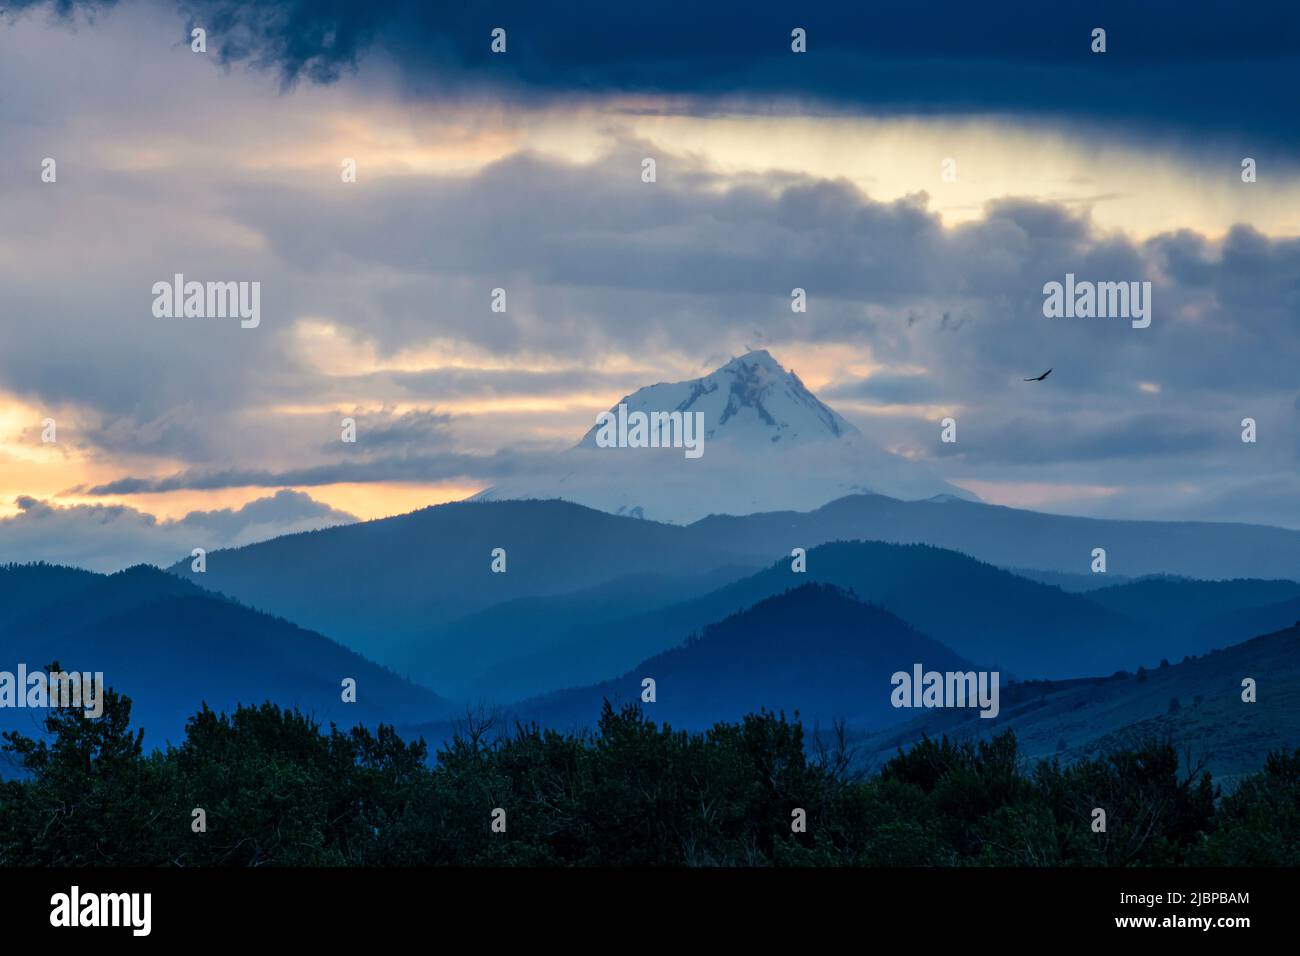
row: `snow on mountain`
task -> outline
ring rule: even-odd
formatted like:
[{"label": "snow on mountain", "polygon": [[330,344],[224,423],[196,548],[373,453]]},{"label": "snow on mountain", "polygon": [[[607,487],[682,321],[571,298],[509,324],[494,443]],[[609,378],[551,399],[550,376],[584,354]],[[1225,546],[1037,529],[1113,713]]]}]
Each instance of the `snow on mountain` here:
[{"label": "snow on mountain", "polygon": [[[475,499],[562,498],[605,511],[679,523],[687,523],[712,514],[746,514],[760,511],[812,509],[844,495],[871,492],[909,500],[945,495],[971,499],[972,495],[945,482],[926,466],[886,452],[811,393],[794,373],[786,370],[764,349],[734,359],[705,377],[690,381],[650,385],[626,397],[610,410],[611,428],[602,438],[600,424],[593,425],[576,446],[555,456],[548,468],[486,489]],[[632,434],[625,424],[653,412],[697,415],[703,431],[703,454],[688,458],[680,447],[603,447],[615,433]]]},{"label": "snow on mountain", "polygon": [[[793,372],[788,372],[764,349],[736,358],[704,378],[686,382],[655,384],[622,399],[629,412],[673,410],[704,413],[706,441],[727,440],[737,448],[758,448],[782,441],[787,446],[818,440],[861,437],[859,430],[815,397]],[[579,447],[595,448],[595,425],[580,442]]]}]

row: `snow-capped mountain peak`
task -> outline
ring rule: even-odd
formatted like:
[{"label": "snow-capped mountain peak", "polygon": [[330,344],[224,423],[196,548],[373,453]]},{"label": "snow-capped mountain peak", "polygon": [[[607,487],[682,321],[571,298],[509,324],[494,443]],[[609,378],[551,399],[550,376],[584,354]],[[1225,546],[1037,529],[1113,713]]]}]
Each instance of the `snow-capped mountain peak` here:
[{"label": "snow-capped mountain peak", "polygon": [[[812,394],[794,372],[785,370],[767,350],[755,350],[733,359],[706,376],[690,381],[649,385],[621,399],[616,405],[626,405],[628,412],[674,411],[704,413],[706,442],[725,440],[737,446],[767,445],[779,442],[787,446],[804,442],[860,436],[859,430]],[[596,425],[579,441],[579,447],[595,447]]]},{"label": "snow-capped mountain peak", "polygon": [[[809,510],[849,494],[872,492],[904,499],[921,499],[943,494],[968,499],[971,495],[943,480],[926,465],[887,452],[814,395],[792,371],[788,371],[766,350],[755,350],[733,359],[709,374],[693,380],[647,386],[632,393],[600,415],[578,444],[537,465],[530,474],[513,478],[477,494],[476,499],[561,498],[606,511],[672,522],[690,522],[711,514],[748,514],[762,511]],[[675,435],[680,441],[645,440],[649,436]],[[664,420],[676,416],[677,422],[665,431]]]}]

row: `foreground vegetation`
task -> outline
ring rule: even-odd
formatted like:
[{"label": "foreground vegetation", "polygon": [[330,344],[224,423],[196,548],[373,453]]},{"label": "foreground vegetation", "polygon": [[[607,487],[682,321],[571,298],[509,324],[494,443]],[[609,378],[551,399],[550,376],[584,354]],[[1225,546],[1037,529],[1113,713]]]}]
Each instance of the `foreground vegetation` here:
[{"label": "foreground vegetation", "polygon": [[[485,724],[470,722],[430,761],[424,742],[405,742],[390,728],[325,731],[306,716],[269,704],[220,715],[205,708],[190,719],[182,745],[148,753],[129,724],[130,700],[109,690],[103,719],[91,722],[75,711],[50,711],[45,742],[5,733],[4,749],[26,776],[0,785],[0,863],[7,865],[751,865],[1300,865],[1300,751],[1272,754],[1263,769],[1226,796],[1168,745],[1157,742],[1070,766],[1045,761],[1025,767],[1010,732],[977,746],[928,740],[895,757],[873,776],[854,775],[841,733],[806,746],[801,725],[766,712],[695,735],[657,726],[632,707],[615,713],[607,703],[596,732],[574,735],[526,727],[496,738]],[[792,832],[792,812],[806,810],[807,832]],[[1106,832],[1093,832],[1093,809],[1106,810]],[[505,810],[505,832],[493,832],[495,808]],[[195,808],[204,810],[206,832],[195,832]]]}]

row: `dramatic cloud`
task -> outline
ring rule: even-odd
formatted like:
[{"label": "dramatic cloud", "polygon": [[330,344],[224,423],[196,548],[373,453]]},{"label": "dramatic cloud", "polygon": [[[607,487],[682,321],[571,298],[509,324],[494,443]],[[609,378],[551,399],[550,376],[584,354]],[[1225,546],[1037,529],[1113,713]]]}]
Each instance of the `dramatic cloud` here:
[{"label": "dramatic cloud", "polygon": [[[1200,2],[1103,0],[1078,11],[1069,5],[1017,0],[977,8],[945,9],[906,1],[796,10],[783,3],[722,0],[704,5],[676,0],[648,5],[580,1],[567,4],[563,18],[544,5],[513,0],[489,7],[422,0],[375,0],[362,4],[185,0],[180,5],[192,23],[207,26],[225,63],[248,62],[277,73],[286,87],[300,80],[331,82],[356,69],[369,52],[391,59],[403,69],[409,87],[429,96],[501,94],[540,98],[610,93],[675,94],[710,100],[724,97],[771,106],[773,98],[812,100],[830,108],[907,113],[1028,113],[1161,130],[1187,138],[1208,133],[1249,143],[1298,141],[1296,125],[1276,122],[1291,106],[1289,90],[1300,84],[1300,16],[1285,4],[1252,8],[1248,17],[1228,2]],[[805,28],[809,52],[792,61],[791,30]],[[490,53],[490,32],[499,27],[507,30],[507,55]],[[1092,29],[1107,30],[1106,54],[1091,53]]]},{"label": "dramatic cloud", "polygon": [[[0,100],[0,122],[19,159],[0,170],[0,332],[0,506],[22,496],[22,528],[44,520],[53,551],[78,551],[74,524],[135,528],[147,538],[172,524],[120,503],[136,495],[170,495],[188,509],[202,495],[303,487],[341,512],[384,513],[378,499],[359,511],[331,488],[454,485],[464,493],[540,467],[589,428],[594,414],[643,384],[694,377],[746,350],[763,346],[881,445],[931,464],[990,500],[1089,513],[1298,522],[1300,423],[1294,371],[1300,361],[1300,242],[1264,212],[1288,208],[1295,124],[1278,123],[1298,56],[1294,13],[1241,18],[1159,4],[1101,6],[1081,15],[1041,4],[937,16],[907,3],[807,15],[765,5],[572,10],[562,28],[539,6],[139,2],[17,10],[0,25],[0,85],[26,91]],[[178,272],[197,280],[260,280],[263,324],[152,317],[150,287]],[[1152,282],[1152,323],[1043,317],[1043,283],[1079,280]],[[927,173],[880,190],[852,153],[880,116],[902,117],[888,144],[923,158]],[[1138,221],[1147,191],[1215,210],[1221,227],[1197,225],[1181,201],[1154,200],[1160,214]],[[936,175],[950,146],[961,155],[961,201]],[[213,56],[190,54],[186,18],[207,28]],[[716,115],[713,138],[660,119]],[[47,414],[59,420],[59,446],[41,448],[38,425]],[[1261,182],[1242,184],[1237,163],[1258,154]],[[341,158],[361,155],[359,182],[340,183]],[[488,31],[508,28],[509,54],[490,55]],[[789,53],[789,30],[808,28],[810,54]],[[1087,53],[1091,28],[1109,30],[1106,55]],[[38,181],[42,157],[59,158],[58,184]],[[940,417],[958,419],[958,443],[938,442]],[[1259,421],[1259,443],[1239,441],[1241,418]],[[340,441],[341,418],[357,420],[357,444]],[[794,287],[807,290],[808,312],[790,311]],[[640,179],[645,157],[657,160],[656,182]],[[507,292],[508,310],[491,310],[495,288]],[[988,176],[1017,187],[978,190]]]},{"label": "dramatic cloud", "polygon": [[189,490],[212,490],[233,487],[272,487],[284,485],[309,486],[356,482],[396,481],[425,482],[468,476],[483,478],[508,476],[519,473],[529,459],[508,453],[492,456],[473,456],[450,454],[435,456],[415,456],[398,458],[378,457],[359,462],[277,471],[250,469],[232,469],[221,471],[189,471],[157,479],[128,477],[90,488],[86,493],[93,495],[121,495]]},{"label": "dramatic cloud", "polygon": [[114,571],[139,562],[165,566],[186,557],[196,546],[209,550],[237,546],[280,535],[318,529],[355,521],[354,517],[321,504],[300,493],[284,490],[252,502],[240,508],[191,513],[177,521],[160,521],[151,515],[126,506],[82,506],[62,507],[27,497],[18,499],[20,514],[0,521],[0,551],[7,561],[19,562],[43,560],[101,571]]}]

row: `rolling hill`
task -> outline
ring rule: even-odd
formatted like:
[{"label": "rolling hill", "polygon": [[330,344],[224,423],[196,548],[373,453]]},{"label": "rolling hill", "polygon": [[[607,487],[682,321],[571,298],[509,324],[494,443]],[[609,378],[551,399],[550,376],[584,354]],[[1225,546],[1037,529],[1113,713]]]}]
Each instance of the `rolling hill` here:
[{"label": "rolling hill", "polygon": [[862,599],[878,603],[959,654],[984,666],[1026,675],[1068,676],[1117,666],[1145,653],[1153,663],[1172,652],[1165,634],[1091,602],[1087,597],[1025,579],[957,553],[923,545],[900,545],[861,541],[824,544],[807,552],[807,572],[793,574],[790,560],[784,558],[762,571],[694,599],[613,621],[577,625],[563,641],[488,668],[475,687],[479,695],[496,699],[616,672],[639,659],[671,646],[710,623],[799,583],[820,582],[852,590]]},{"label": "rolling hill", "polygon": [[[623,579],[661,576],[717,582],[719,575],[739,577],[787,557],[795,546],[810,549],[829,542],[852,540],[934,545],[1001,567],[1032,567],[1048,572],[1087,573],[1093,547],[1106,547],[1110,572],[1127,577],[1164,573],[1204,577],[1300,578],[1300,532],[1247,525],[1105,521],[1048,515],[947,498],[909,503],[876,495],[854,495],[812,511],[710,517],[685,527],[612,515],[562,501],[459,502],[380,520],[283,537],[242,548],[209,552],[205,575],[192,574],[188,559],[172,567],[173,572],[257,608],[329,634],[372,659],[404,667],[422,667],[448,649],[437,637],[470,615],[520,599],[571,596]],[[497,647],[492,660],[544,650],[565,627],[550,622],[547,639],[533,643],[527,627],[516,631],[514,648]],[[717,617],[674,619],[667,615],[664,625],[675,630],[648,653],[686,635],[674,632]],[[490,571],[492,549],[506,549],[507,573]],[[1064,664],[1087,656],[1061,645]],[[1092,610],[1089,619],[1103,625],[1107,618]],[[580,611],[566,625],[582,627]],[[935,581],[932,594],[941,596],[943,584]],[[666,591],[661,609],[676,600]]]},{"label": "rolling hill", "polygon": [[[720,568],[758,564],[725,542],[705,542],[680,527],[607,514],[562,501],[461,502],[428,508],[396,517],[287,536],[241,548],[210,552],[203,575],[194,574],[187,559],[169,570],[253,606],[327,633],[376,660],[392,661],[399,647],[457,619],[495,605],[524,598],[567,594],[634,575],[706,575]],[[492,572],[492,551],[499,548],[506,550],[506,572]]]},{"label": "rolling hill", "polygon": [[706,539],[727,541],[739,550],[753,553],[788,554],[792,546],[811,547],[828,541],[858,539],[902,543],[923,543],[958,551],[997,566],[1088,575],[1093,548],[1106,548],[1109,574],[1131,577],[1166,573],[1204,579],[1244,577],[1300,580],[1300,531],[1256,525],[1227,523],[1127,521],[1063,516],[987,504],[946,496],[920,501],[903,501],[879,495],[850,495],[808,512],[778,512],[743,516],[713,515],[689,526]]},{"label": "rolling hill", "polygon": [[[1088,598],[1095,603],[1136,620],[1182,628],[1214,617],[1240,614],[1244,611],[1282,604],[1300,597],[1300,583],[1288,580],[1241,579],[1208,581],[1163,576],[1145,578],[1122,584],[1089,591]],[[1293,618],[1279,622],[1278,626],[1289,623]],[[1256,629],[1249,637],[1262,632]]]},{"label": "rolling hill", "polygon": [[[112,575],[72,576],[80,587],[70,594],[60,590],[56,582],[69,579],[65,569],[40,566],[0,569],[0,593],[11,594],[8,619],[0,628],[0,668],[12,672],[23,662],[31,672],[57,660],[65,670],[103,671],[105,683],[133,698],[133,725],[146,728],[146,743],[152,747],[178,738],[186,718],[206,702],[215,709],[229,709],[239,702],[254,704],[269,700],[347,725],[418,720],[447,712],[447,703],[428,690],[403,679],[321,635],[206,592],[158,569],[140,566]],[[0,729],[36,732],[43,710],[0,709]],[[357,702],[341,701],[341,681],[349,677],[357,681]],[[25,595],[13,596],[15,582],[24,582]]]},{"label": "rolling hill", "polygon": [[[984,738],[1009,728],[1014,731],[1026,759],[1055,756],[1065,760],[1103,755],[1113,748],[1133,746],[1148,738],[1167,739],[1196,760],[1203,760],[1217,779],[1228,787],[1243,774],[1257,771],[1270,750],[1294,748],[1300,740],[1300,623],[1293,626],[1175,664],[1142,672],[1057,682],[1042,681],[1002,689],[1002,713],[994,720],[975,720],[958,711],[931,711],[904,726],[865,734],[857,741],[865,765],[879,764],[922,735]],[[1242,702],[1242,679],[1249,677],[1257,681],[1257,702]]]},{"label": "rolling hill", "polygon": [[861,601],[843,589],[810,583],[779,593],[707,627],[694,639],[642,661],[618,678],[525,701],[509,708],[510,717],[559,728],[589,725],[597,717],[606,698],[614,705],[641,700],[643,678],[655,680],[657,701],[642,705],[655,720],[680,728],[701,728],[762,710],[798,712],[810,728],[816,723],[827,726],[836,719],[852,719],[864,724],[881,725],[902,720],[910,712],[890,706],[891,675],[921,662],[927,669],[968,670],[972,666],[943,645],[917,631],[885,609]]}]

